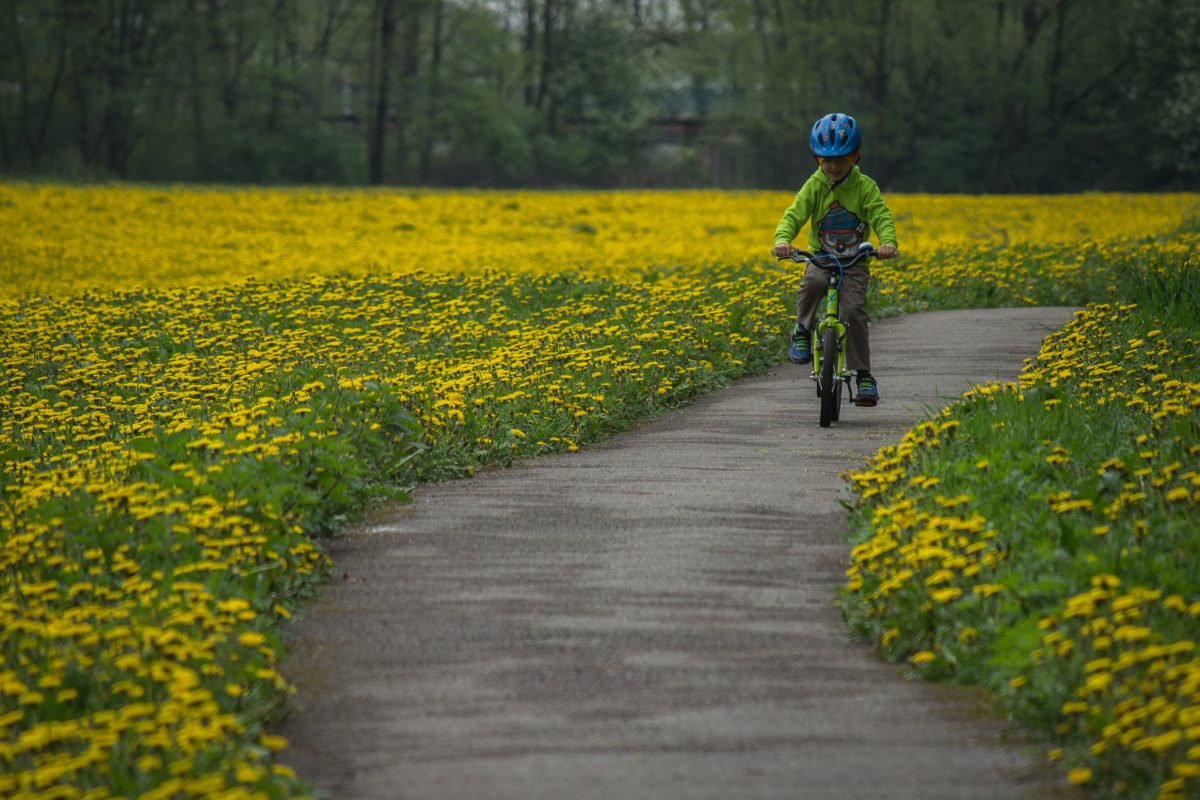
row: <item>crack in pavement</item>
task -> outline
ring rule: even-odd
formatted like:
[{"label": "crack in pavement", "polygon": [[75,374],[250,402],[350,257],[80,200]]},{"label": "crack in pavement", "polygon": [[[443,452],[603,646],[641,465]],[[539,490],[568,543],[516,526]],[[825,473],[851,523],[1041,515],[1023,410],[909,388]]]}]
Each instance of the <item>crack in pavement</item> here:
[{"label": "crack in pavement", "polygon": [[805,369],[786,364],[716,392],[599,445],[482,472],[472,479],[419,487],[412,505],[379,508],[359,530],[329,543],[337,573],[353,577],[327,586],[292,624],[284,673],[299,689],[280,731],[291,742],[280,759],[336,798],[921,798],[1080,797],[970,690],[904,680],[904,668],[878,662],[864,643],[852,641],[833,604],[847,561],[844,469],[853,468],[974,383],[1014,378],[1045,335],[1070,319],[1072,308],[935,312],[874,323],[871,341],[883,399],[875,409],[844,406],[840,424],[819,429],[817,399]]}]

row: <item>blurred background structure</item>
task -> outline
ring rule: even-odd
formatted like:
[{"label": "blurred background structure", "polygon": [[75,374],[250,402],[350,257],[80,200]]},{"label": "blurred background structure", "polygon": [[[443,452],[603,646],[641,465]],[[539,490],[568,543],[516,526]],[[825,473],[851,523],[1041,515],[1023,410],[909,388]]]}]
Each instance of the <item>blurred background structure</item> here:
[{"label": "blurred background structure", "polygon": [[942,192],[1040,192],[1197,188],[1200,179],[1200,4],[1161,0],[370,0],[0,0],[0,173],[12,177],[173,181],[461,186],[716,187],[795,188],[814,168],[806,147],[809,125],[824,112],[853,113],[865,127],[863,168],[887,190]]}]

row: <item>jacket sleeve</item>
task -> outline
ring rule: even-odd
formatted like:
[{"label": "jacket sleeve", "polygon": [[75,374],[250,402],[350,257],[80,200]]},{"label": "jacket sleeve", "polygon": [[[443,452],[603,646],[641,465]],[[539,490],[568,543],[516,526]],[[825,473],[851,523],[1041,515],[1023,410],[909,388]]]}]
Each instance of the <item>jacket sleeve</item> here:
[{"label": "jacket sleeve", "polygon": [[863,208],[871,228],[875,232],[880,244],[890,244],[894,246],[898,245],[892,215],[882,197],[878,186],[873,180],[864,184],[863,199]]},{"label": "jacket sleeve", "polygon": [[776,243],[791,243],[808,221],[813,209],[813,195],[807,182],[797,194],[791,205],[784,213],[776,227],[775,238]]}]

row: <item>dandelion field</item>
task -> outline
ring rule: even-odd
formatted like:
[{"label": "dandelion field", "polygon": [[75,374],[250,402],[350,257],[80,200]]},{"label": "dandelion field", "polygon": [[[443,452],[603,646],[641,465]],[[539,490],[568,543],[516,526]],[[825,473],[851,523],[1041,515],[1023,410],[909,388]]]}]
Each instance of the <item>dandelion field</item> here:
[{"label": "dandelion field", "polygon": [[1065,765],[1072,781],[1121,797],[1200,797],[1200,511],[1200,267],[1191,261],[1144,265],[1118,300],[1091,304],[1046,341],[1017,383],[979,387],[878,454],[868,470],[849,476],[863,502],[855,516],[858,540],[842,605],[853,628],[874,639],[886,657],[909,660],[926,677],[951,677],[982,684],[1001,696],[1010,712],[1058,742],[1048,754]]},{"label": "dandelion field", "polygon": [[[281,624],[315,588],[329,567],[319,541],[376,498],[402,496],[406,487],[545,452],[572,450],[780,359],[797,276],[763,259],[775,221],[790,198],[776,193],[466,193],[29,186],[0,184],[0,499],[0,636],[0,794],[52,797],[291,797],[305,790],[272,756],[285,743],[265,731],[290,688],[278,671]],[[1027,488],[1037,530],[1071,522],[1074,551],[1048,543],[1037,568],[1062,580],[1037,590],[1038,618],[1018,586],[939,603],[935,634],[884,615],[860,625],[895,658],[930,652],[929,674],[1026,676],[1024,690],[1000,687],[1080,741],[1115,707],[1059,714],[1080,656],[1104,631],[1091,616],[1066,615],[1067,597],[1104,589],[1097,609],[1123,598],[1109,576],[1160,596],[1137,604],[1166,610],[1150,644],[1174,648],[1168,670],[1188,662],[1182,644],[1198,594],[1194,560],[1169,571],[1145,566],[1197,549],[1189,514],[1196,501],[1196,304],[1132,334],[1119,298],[1150,257],[1179,264],[1200,238],[1186,223],[1200,208],[1197,195],[1045,197],[1041,198],[890,197],[905,257],[873,267],[875,316],[929,308],[1109,302],[1108,310],[1088,312],[1088,334],[1045,352],[1019,389],[984,389],[935,425],[1009,419],[992,406],[1009,401],[1046,433],[1063,420],[1121,407],[1120,415],[1097,423],[1116,438],[1031,445],[1025,452],[1068,459],[1038,467],[1043,484]],[[1134,334],[1141,338],[1135,381],[1118,404],[1096,391],[1079,407],[1062,373],[1120,364]],[[953,654],[1003,638],[1042,651],[1039,671],[1014,657],[998,673]],[[986,492],[964,488],[951,508],[977,523],[964,537],[996,530]],[[980,609],[1016,602],[1021,618],[969,623],[972,596]],[[1063,759],[1102,778],[1115,745],[1087,759],[1069,748]],[[938,484],[915,488],[907,476],[905,503],[949,502]],[[1132,437],[1147,440],[1096,475],[1099,455]],[[877,509],[895,487],[856,479],[861,494]],[[1198,739],[1183,728],[1173,750],[1185,770]],[[908,443],[904,470],[942,448]],[[1149,504],[1159,515],[1143,519],[1152,534],[1124,531]],[[1001,469],[996,466],[943,469],[989,479]],[[1194,691],[1194,673],[1177,672],[1175,694]],[[1095,377],[1099,387],[1116,386],[1113,370]],[[1137,504],[1129,497],[1162,478]]]}]

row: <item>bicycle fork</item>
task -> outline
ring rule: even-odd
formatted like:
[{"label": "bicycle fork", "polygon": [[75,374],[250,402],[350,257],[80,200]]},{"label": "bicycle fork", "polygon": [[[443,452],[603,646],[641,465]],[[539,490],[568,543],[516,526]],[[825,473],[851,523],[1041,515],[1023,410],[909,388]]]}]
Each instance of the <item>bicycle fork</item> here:
[{"label": "bicycle fork", "polygon": [[811,333],[813,358],[812,363],[812,378],[817,384],[819,397],[827,387],[821,386],[820,373],[822,363],[827,356],[823,351],[823,342],[826,331],[831,328],[836,331],[837,346],[835,356],[836,360],[834,372],[835,376],[845,382],[851,404],[856,399],[850,374],[845,370],[845,341],[847,330],[845,324],[840,318],[840,282],[836,273],[831,275],[825,300],[818,309],[817,323]]}]

